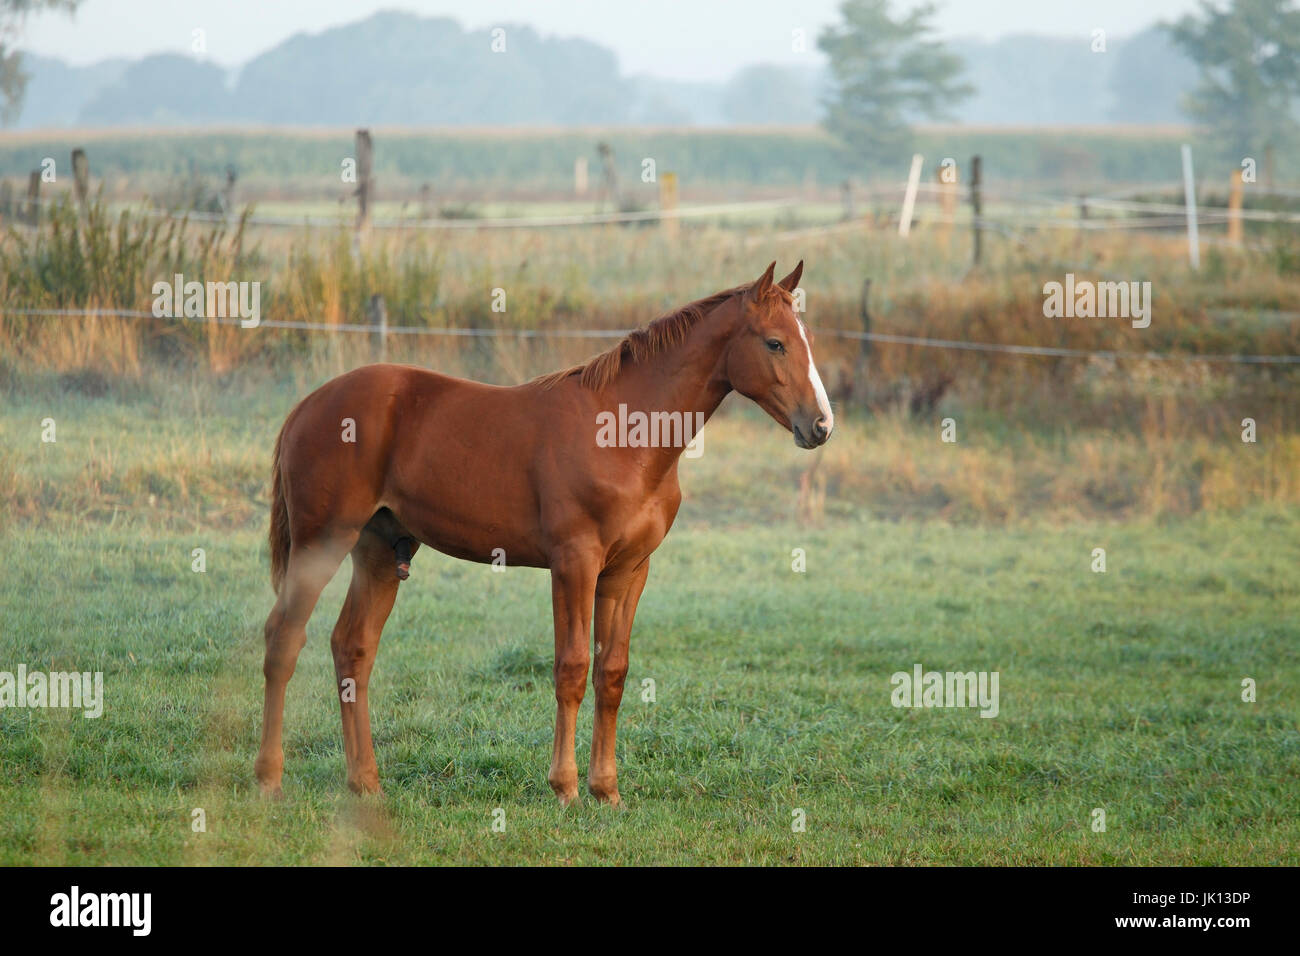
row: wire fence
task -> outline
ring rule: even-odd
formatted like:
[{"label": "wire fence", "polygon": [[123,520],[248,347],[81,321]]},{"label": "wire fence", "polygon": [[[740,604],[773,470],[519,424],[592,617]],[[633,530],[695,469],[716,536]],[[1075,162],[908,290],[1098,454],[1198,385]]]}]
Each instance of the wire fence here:
[{"label": "wire fence", "polygon": [[[1024,246],[1029,229],[1062,229],[1080,232],[1162,230],[1228,224],[1235,220],[1292,226],[1300,223],[1300,214],[1213,206],[1192,207],[1155,200],[1138,200],[1117,192],[1060,197],[1017,193],[1006,196],[978,186],[986,203],[1002,207],[990,210],[977,204],[968,217],[956,215],[962,187],[954,183],[923,183],[913,180],[910,184],[886,183],[859,188],[851,199],[900,205],[897,213],[870,216],[846,216],[843,220],[743,236],[743,246],[834,236],[894,223],[913,218],[912,200],[918,195],[933,202],[923,213],[924,221],[947,227],[960,224],[978,232],[996,233]],[[808,208],[807,199],[785,198],[618,212],[528,217],[367,219],[367,229],[448,231],[567,228],[589,226],[643,224],[694,218],[712,218]],[[891,345],[1034,356],[1272,365],[1300,364],[1300,356],[1097,350],[942,339],[858,330],[824,330],[821,335]],[[260,328],[380,336],[428,336],[478,338],[533,338],[606,339],[623,337],[629,330],[464,328],[402,324],[334,323],[293,319],[265,319],[256,324]],[[348,228],[352,221],[346,216],[269,216],[224,214],[142,207],[139,214],[156,218],[277,228]],[[248,327],[240,317],[155,316],[152,312],[116,309],[27,309],[0,310],[0,314],[46,317],[100,316],[137,319],[160,319]],[[1300,190],[1257,188],[1254,192],[1287,197],[1300,195]],[[26,201],[33,209],[69,199],[30,197]],[[1250,246],[1238,240],[1206,235],[1200,241]],[[1176,184],[1160,184],[1147,187],[1157,192]]]},{"label": "wire fence", "polygon": [[[509,217],[419,218],[369,219],[366,228],[384,230],[452,230],[554,228],[582,226],[651,223],[667,220],[716,217],[731,214],[779,210],[804,204],[803,199],[784,198],[659,209],[550,216]],[[138,206],[136,211],[143,216],[198,223],[231,224],[242,222],[250,226],[281,228],[318,228],[351,227],[354,217],[342,215],[330,216],[295,215],[271,216],[227,214]],[[65,199],[16,199],[20,203],[50,208]]]},{"label": "wire fence", "polygon": [[[1136,200],[1104,193],[1056,197],[1019,194],[999,195],[997,191],[984,189],[984,202],[1019,207],[1034,206],[1046,209],[1075,210],[1075,215],[1038,214],[1019,208],[1007,208],[969,218],[926,210],[925,221],[950,225],[957,222],[989,229],[1008,222],[1023,228],[1081,229],[1090,231],[1185,228],[1189,220],[1185,205],[1151,200]],[[789,196],[781,198],[627,211],[545,216],[438,218],[410,217],[367,220],[367,229],[403,231],[470,231],[482,229],[542,229],[608,225],[652,224],[665,220],[713,218],[767,211],[797,210],[811,205],[808,199]],[[1300,225],[1300,213],[1198,205],[1192,219],[1201,225],[1224,225],[1235,219],[1249,222]],[[355,217],[341,214],[334,216],[294,215],[268,216],[253,214],[241,217],[247,226],[271,228],[351,228]],[[137,211],[144,216],[198,223],[233,224],[242,220],[239,215],[138,206]],[[887,199],[901,206],[907,185],[893,182],[857,189],[853,199],[878,203]],[[777,238],[842,232],[879,224],[878,220],[855,217],[851,220],[791,231]],[[957,184],[918,183],[917,193],[938,203],[946,196],[959,200]],[[1256,193],[1287,197],[1300,196],[1300,190],[1252,188]],[[14,201],[47,208],[65,200],[38,198],[18,199]],[[1099,217],[1094,214],[1102,209],[1125,214]]]},{"label": "wire fence", "polygon": [[[842,329],[820,330],[820,336],[907,346],[1033,356],[1240,364],[1247,365],[1300,365],[1300,355],[1228,354],[1079,349],[1064,347],[976,342]],[[585,339],[622,339],[631,329],[526,329],[435,327],[394,324],[338,323],[267,319],[248,329],[261,328],[354,334],[432,336],[446,337],[543,339],[552,338]],[[0,314],[40,317],[106,317],[152,319],[222,325],[241,325],[244,320],[236,317],[156,316],[152,312],[116,309],[24,309],[0,309]]]}]

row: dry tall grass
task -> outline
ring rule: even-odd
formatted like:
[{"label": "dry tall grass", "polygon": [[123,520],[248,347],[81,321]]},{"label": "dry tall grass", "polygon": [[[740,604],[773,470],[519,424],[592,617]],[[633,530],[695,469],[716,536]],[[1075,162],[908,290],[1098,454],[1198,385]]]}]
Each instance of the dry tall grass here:
[{"label": "dry tall grass", "polygon": [[[965,235],[920,227],[906,243],[885,229],[765,239],[761,231],[685,226],[676,240],[652,228],[375,234],[358,254],[347,232],[268,231],[244,225],[204,226],[110,215],[96,202],[83,219],[71,205],[56,206],[39,230],[11,229],[0,241],[0,390],[87,396],[158,395],[187,380],[216,386],[292,378],[298,391],[377,355],[370,334],[305,332],[153,319],[22,316],[15,308],[84,307],[150,310],[152,283],[182,273],[187,279],[260,281],[263,319],[305,320],[335,326],[365,322],[368,297],[383,294],[393,326],[517,329],[630,328],[673,306],[757,275],[771,258],[807,261],[804,284],[819,363],[837,402],[864,396],[866,405],[849,411],[864,427],[844,433],[812,472],[792,478],[791,500],[812,518],[846,496],[884,509],[1013,521],[1020,513],[1174,513],[1296,499],[1297,436],[1296,367],[1002,355],[877,343],[870,350],[863,389],[861,343],[828,333],[862,328],[861,285],[871,278],[873,330],[934,338],[1138,352],[1300,354],[1300,285],[1292,278],[1293,245],[1281,238],[1261,252],[1209,249],[1200,273],[1188,270],[1181,240],[1166,237],[1049,235],[1021,241],[991,239],[985,265],[972,271]],[[157,498],[207,503],[240,521],[257,500],[264,454],[212,460],[197,456],[188,435],[125,471],[107,457],[63,491],[34,486],[12,468],[0,480],[14,513],[30,515],[71,495],[67,506],[87,510],[96,488],[102,503]],[[392,335],[387,357],[507,384],[579,361],[608,344],[599,339]],[[1093,280],[1151,281],[1154,307],[1150,328],[1135,329],[1125,320],[1044,318],[1042,286],[1069,273]],[[963,438],[956,446],[932,447],[939,419],[955,418]],[[1268,441],[1242,448],[1241,420],[1253,417]],[[506,312],[492,311],[495,289],[505,290]]]}]

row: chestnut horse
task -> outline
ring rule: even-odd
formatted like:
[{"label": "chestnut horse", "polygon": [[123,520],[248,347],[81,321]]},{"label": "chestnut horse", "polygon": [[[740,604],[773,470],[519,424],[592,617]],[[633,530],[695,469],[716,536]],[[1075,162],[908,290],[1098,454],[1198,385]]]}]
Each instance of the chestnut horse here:
[{"label": "chestnut horse", "polygon": [[475,383],[408,366],[369,365],[337,377],[306,397],[288,415],[274,450],[270,539],[272,582],[279,596],[266,622],[264,725],[255,772],[263,792],[279,795],[283,768],[282,729],[285,695],[313,607],[346,555],[352,555],[352,580],[331,641],[340,697],[348,785],[358,793],[381,791],[369,723],[367,687],[383,627],[420,543],[457,558],[486,563],[504,552],[506,564],[550,569],[552,583],[556,720],[548,782],[564,806],[578,798],[575,725],[587,678],[593,620],[595,716],[587,788],[599,800],[617,804],[616,723],[628,662],[630,632],[653,552],[665,536],[681,503],[676,467],[685,441],[598,441],[599,423],[630,410],[703,422],[733,389],[752,399],[808,449],[823,444],[832,433],[833,413],[811,355],[811,337],[794,310],[792,293],[802,275],[802,261],[784,281],[773,282],[774,262],[758,280],[692,303],[641,328],[586,364],[508,388]]}]

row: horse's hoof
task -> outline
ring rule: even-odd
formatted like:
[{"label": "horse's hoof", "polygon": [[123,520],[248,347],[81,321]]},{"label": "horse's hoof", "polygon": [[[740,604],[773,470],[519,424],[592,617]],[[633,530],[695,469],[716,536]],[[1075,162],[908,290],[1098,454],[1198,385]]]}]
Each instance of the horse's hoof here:
[{"label": "horse's hoof", "polygon": [[579,795],[576,788],[571,792],[556,790],[555,795],[561,807],[566,808],[574,804],[579,802]]},{"label": "horse's hoof", "polygon": [[278,784],[271,785],[259,783],[259,791],[262,798],[267,800],[280,801],[284,799],[283,788]]},{"label": "horse's hoof", "polygon": [[362,780],[348,780],[348,788],[355,794],[359,796],[374,795],[383,795],[383,790],[378,781]]},{"label": "horse's hoof", "polygon": [[617,784],[608,785],[589,782],[588,787],[589,793],[600,803],[612,806],[621,806],[621,799],[618,791]]}]

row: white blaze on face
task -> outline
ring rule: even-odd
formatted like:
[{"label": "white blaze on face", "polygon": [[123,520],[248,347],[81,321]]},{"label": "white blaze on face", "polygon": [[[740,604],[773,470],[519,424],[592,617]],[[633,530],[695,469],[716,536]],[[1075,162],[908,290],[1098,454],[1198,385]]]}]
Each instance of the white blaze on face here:
[{"label": "white blaze on face", "polygon": [[828,436],[833,428],[834,419],[829,400],[822,381],[815,366],[810,345],[802,322],[798,321],[796,323],[808,355],[808,373],[809,379],[814,389],[819,410],[824,420]]}]

